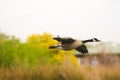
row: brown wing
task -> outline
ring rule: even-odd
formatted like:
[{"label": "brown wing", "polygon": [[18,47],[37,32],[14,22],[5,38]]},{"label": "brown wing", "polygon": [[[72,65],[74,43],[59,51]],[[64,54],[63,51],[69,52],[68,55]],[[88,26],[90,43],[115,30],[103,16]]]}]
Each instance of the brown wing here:
[{"label": "brown wing", "polygon": [[62,44],[72,43],[76,41],[75,40],[69,37],[59,38],[61,37],[55,37],[52,39],[59,41],[57,42],[62,42]]},{"label": "brown wing", "polygon": [[78,47],[75,49],[83,54],[89,53],[88,52],[88,51],[85,45],[82,45]]}]

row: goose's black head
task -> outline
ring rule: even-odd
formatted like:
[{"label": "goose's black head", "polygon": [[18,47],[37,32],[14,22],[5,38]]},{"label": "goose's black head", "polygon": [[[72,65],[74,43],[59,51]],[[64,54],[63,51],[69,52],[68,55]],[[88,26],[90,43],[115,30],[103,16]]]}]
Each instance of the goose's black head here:
[{"label": "goose's black head", "polygon": [[102,42],[96,38],[93,38],[92,41],[95,42]]}]

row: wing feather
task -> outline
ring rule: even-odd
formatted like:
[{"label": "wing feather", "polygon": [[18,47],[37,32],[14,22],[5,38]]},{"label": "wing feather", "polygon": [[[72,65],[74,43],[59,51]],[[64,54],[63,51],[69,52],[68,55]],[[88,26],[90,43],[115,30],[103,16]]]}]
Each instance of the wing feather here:
[{"label": "wing feather", "polygon": [[88,52],[88,51],[85,45],[82,45],[78,47],[75,49],[83,54],[89,53]]}]

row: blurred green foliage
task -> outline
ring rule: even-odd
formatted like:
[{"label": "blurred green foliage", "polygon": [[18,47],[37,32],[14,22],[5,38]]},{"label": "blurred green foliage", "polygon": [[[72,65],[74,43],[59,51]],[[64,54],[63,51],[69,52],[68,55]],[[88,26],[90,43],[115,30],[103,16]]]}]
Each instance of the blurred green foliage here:
[{"label": "blurred green foliage", "polygon": [[0,33],[0,66],[3,67],[11,67],[13,65],[22,65],[20,64],[28,66],[31,65],[31,66],[34,65],[39,62],[40,63],[44,64],[49,63],[50,63],[51,60],[47,60],[51,58],[48,57],[50,57],[54,54],[50,54],[50,50],[49,52],[48,47],[51,43],[48,43],[53,41],[53,45],[55,41],[52,40],[52,35],[45,33],[42,35],[33,35],[29,37],[28,38],[27,42],[23,43],[21,43],[19,39],[18,39],[14,36],[9,36],[3,33]]},{"label": "blurred green foliage", "polygon": [[50,51],[49,46],[54,45],[58,43],[57,41],[52,39],[53,37],[52,35],[48,33],[38,34],[34,34],[28,37],[27,41],[23,43],[22,42],[21,43],[19,39],[14,36],[9,36],[3,33],[0,33],[0,67],[12,67],[13,65],[16,66],[34,66],[40,64],[48,64],[46,65],[53,64],[57,64],[64,61],[65,56],[66,52],[68,55],[68,52],[71,59],[71,63],[72,62],[75,64],[77,64],[77,60],[76,59],[72,53],[73,53],[73,51],[67,52],[55,50],[56,49],[51,50]]},{"label": "blurred green foliage", "polygon": [[18,48],[20,44],[20,43],[19,39],[18,39],[13,36],[8,36],[2,33],[0,33],[0,66],[4,67],[13,65],[15,61],[15,59],[14,59],[17,52]]}]

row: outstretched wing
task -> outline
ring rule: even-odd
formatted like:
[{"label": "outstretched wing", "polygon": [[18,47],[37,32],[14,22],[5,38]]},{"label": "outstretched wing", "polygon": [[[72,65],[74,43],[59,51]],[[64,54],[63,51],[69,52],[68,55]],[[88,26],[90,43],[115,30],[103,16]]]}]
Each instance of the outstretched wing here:
[{"label": "outstretched wing", "polygon": [[89,53],[88,52],[88,51],[85,45],[82,45],[76,48],[75,49],[83,54]]},{"label": "outstretched wing", "polygon": [[75,40],[69,37],[59,38],[61,37],[55,37],[52,39],[59,41],[57,42],[62,42],[62,44],[72,43],[76,41]]}]

